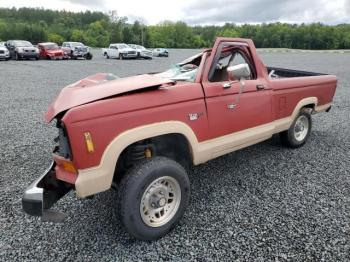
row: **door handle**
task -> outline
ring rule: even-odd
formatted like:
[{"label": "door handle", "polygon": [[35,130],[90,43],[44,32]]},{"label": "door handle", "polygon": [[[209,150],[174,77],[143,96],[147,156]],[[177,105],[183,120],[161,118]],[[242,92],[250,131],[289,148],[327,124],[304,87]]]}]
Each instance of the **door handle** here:
[{"label": "door handle", "polygon": [[260,90],[264,90],[265,88],[266,87],[262,84],[257,84],[259,85],[256,85],[257,90],[259,91]]},{"label": "door handle", "polygon": [[226,89],[230,88],[232,84],[233,83],[227,82],[223,84],[223,88]]}]

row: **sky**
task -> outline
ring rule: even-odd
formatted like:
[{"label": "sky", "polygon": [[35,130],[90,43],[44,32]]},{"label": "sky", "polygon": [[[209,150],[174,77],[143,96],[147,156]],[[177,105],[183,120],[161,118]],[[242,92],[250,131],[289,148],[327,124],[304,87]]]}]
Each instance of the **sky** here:
[{"label": "sky", "polygon": [[86,10],[107,12],[112,10],[116,10],[118,16],[127,16],[130,22],[138,20],[146,24],[156,24],[165,20],[176,21],[183,21],[192,25],[203,25],[214,24],[219,25],[229,22],[241,24],[242,23],[265,23],[278,21],[292,23],[305,23],[320,22],[328,24],[350,23],[350,0],[176,0],[174,1],[162,0],[61,0],[0,0],[0,7],[41,7],[48,9],[62,10],[63,9],[77,12]]}]

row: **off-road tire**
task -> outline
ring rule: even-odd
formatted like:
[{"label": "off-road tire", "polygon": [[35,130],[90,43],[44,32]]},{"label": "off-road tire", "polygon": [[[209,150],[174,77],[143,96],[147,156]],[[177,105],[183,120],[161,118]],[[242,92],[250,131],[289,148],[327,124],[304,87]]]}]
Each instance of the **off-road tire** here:
[{"label": "off-road tire", "polygon": [[[139,162],[124,175],[119,186],[118,208],[121,222],[128,233],[136,239],[149,241],[158,239],[168,233],[176,225],[183,215],[188,204],[190,195],[190,183],[185,169],[178,163],[170,159],[163,157],[152,157],[154,158],[145,159]],[[180,198],[177,209],[173,212],[168,221],[163,225],[156,227],[150,226],[145,223],[141,215],[142,199],[146,191],[153,182],[164,177],[170,177],[176,180],[179,186]]]},{"label": "off-road tire", "polygon": [[[280,137],[282,145],[283,145],[290,148],[298,148],[304,145],[308,139],[312,128],[311,109],[305,108],[303,109],[302,109],[294,120],[289,129],[280,133]],[[297,139],[296,134],[296,125],[297,123],[301,118],[306,121],[308,126],[307,129],[306,135],[300,140]]]}]

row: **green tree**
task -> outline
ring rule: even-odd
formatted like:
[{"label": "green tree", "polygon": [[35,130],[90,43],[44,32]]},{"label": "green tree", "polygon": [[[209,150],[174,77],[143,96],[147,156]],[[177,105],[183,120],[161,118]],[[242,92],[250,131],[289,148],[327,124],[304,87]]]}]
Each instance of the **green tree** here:
[{"label": "green tree", "polygon": [[56,33],[49,33],[48,36],[48,41],[51,42],[57,43],[57,44],[61,45],[64,41],[64,37]]},{"label": "green tree", "polygon": [[84,31],[78,29],[74,29],[71,34],[70,39],[72,41],[74,41],[81,42],[85,40],[85,35]]},{"label": "green tree", "polygon": [[101,47],[108,46],[109,42],[109,33],[104,28],[104,21],[97,21],[90,24],[87,31],[86,32],[85,40],[89,46]]}]

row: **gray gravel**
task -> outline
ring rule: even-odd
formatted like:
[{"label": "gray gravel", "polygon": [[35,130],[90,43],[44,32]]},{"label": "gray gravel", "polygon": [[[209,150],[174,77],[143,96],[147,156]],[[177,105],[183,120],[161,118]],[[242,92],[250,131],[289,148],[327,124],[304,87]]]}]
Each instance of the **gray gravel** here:
[{"label": "gray gravel", "polygon": [[131,240],[121,227],[114,209],[116,202],[116,192],[111,190],[100,194],[92,200],[77,200],[72,192],[54,207],[68,215],[67,221],[61,224],[41,223],[39,219],[27,216],[21,211],[21,196],[27,185],[46,169],[50,161],[50,155],[56,130],[53,125],[44,123],[43,115],[49,104],[63,86],[96,72],[110,72],[120,76],[124,76],[165,69],[170,64],[181,60],[198,51],[194,50],[171,50],[170,58],[157,58],[150,61],[124,61],[103,59],[97,50],[93,61],[16,61],[0,62],[0,149],[0,261],[64,261],[68,260],[81,261],[195,260],[206,261],[261,260],[310,260],[339,261],[350,260],[350,115],[349,111],[350,93],[350,54],[284,53],[262,53],[265,64],[336,74],[339,78],[339,85],[331,112],[314,117],[313,131],[308,143],[297,151],[281,147],[276,136],[268,141],[217,159],[196,168],[191,172],[192,194],[190,205],[179,226],[161,240],[151,243]]}]

